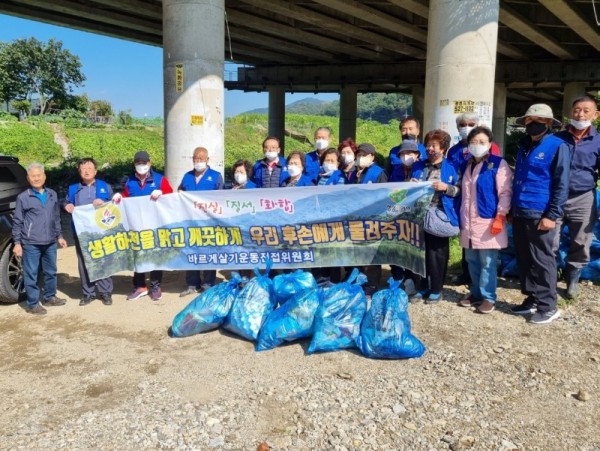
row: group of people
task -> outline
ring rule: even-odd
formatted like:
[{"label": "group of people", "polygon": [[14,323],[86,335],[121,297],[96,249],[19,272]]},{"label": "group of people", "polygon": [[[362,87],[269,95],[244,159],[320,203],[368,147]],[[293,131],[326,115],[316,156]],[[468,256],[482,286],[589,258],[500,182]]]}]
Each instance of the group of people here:
[{"label": "group of people", "polygon": [[[400,122],[401,144],[390,150],[386,165],[378,165],[374,145],[367,143],[359,144],[349,137],[333,147],[331,128],[319,127],[314,134],[315,149],[308,153],[293,151],[283,157],[278,137],[268,136],[262,144],[263,158],[253,163],[241,159],[232,166],[233,189],[250,189],[372,183],[430,181],[434,191],[424,222],[426,276],[422,277],[402,267],[402,262],[390,262],[393,278],[415,287],[410,301],[431,304],[440,302],[449,259],[450,236],[458,235],[463,249],[463,265],[471,280],[469,294],[457,304],[483,313],[493,313],[496,301],[498,251],[508,245],[507,221],[511,221],[524,301],[511,310],[516,314],[532,314],[530,322],[545,325],[558,317],[556,284],[557,273],[555,260],[560,224],[567,224],[572,238],[567,260],[568,297],[577,297],[580,271],[588,263],[593,224],[596,219],[596,184],[600,167],[600,137],[591,122],[599,116],[595,99],[583,97],[573,103],[571,123],[563,130],[553,135],[552,129],[560,124],[546,104],[534,104],[516,122],[526,129],[527,136],[518,152],[514,173],[502,157],[489,128],[479,125],[476,113],[464,113],[455,118],[461,140],[451,148],[451,136],[444,130],[430,130],[420,142],[420,122],[412,116]],[[56,296],[56,247],[67,245],[61,234],[59,208],[71,213],[76,206],[90,204],[98,205],[111,200],[117,204],[124,197],[147,196],[152,200],[174,191],[166,177],[154,170],[148,152],[139,150],[134,157],[134,171],[127,179],[121,193],[113,194],[110,185],[96,178],[97,164],[92,158],[82,159],[77,166],[81,181],[70,186],[66,198],[60,202],[55,191],[46,187],[43,165],[35,163],[27,168],[30,188],[18,197],[13,226],[14,254],[23,257],[23,270],[29,313],[46,314],[45,306],[62,305],[66,302]],[[224,186],[222,174],[210,168],[208,149],[199,147],[193,150],[193,168],[183,176],[177,191],[221,190]],[[110,278],[91,282],[86,272],[81,250],[75,238],[83,295],[79,305],[87,305],[98,297],[106,306],[112,303],[112,282]],[[151,271],[149,287],[143,273],[134,273],[132,290],[126,299],[134,300],[147,295],[154,300],[161,299],[162,271]],[[215,285],[216,271],[186,271],[186,286],[179,296],[188,296]],[[370,295],[377,289],[381,276],[381,265],[363,268],[369,279],[364,291]],[[342,279],[341,268],[319,268],[314,275],[336,282]],[[41,302],[37,284],[40,261],[44,276],[44,292]]]}]

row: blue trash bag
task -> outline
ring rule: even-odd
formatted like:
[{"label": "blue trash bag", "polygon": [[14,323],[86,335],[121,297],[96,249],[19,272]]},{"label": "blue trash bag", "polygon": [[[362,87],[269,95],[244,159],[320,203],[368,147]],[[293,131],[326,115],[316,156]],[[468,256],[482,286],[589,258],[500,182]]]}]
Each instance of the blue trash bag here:
[{"label": "blue trash bag", "polygon": [[323,290],[319,288],[313,289],[307,289],[299,293],[291,299],[269,314],[262,327],[258,336],[257,351],[261,351],[273,349],[285,341],[291,341],[312,336],[315,315],[323,297]]},{"label": "blue trash bag", "polygon": [[324,291],[324,298],[315,315],[314,334],[308,350],[309,354],[320,351],[331,351],[356,347],[355,341],[360,332],[360,325],[366,310],[367,300],[361,285],[367,282],[367,277],[355,268],[346,282],[339,283]]},{"label": "blue trash bag", "polygon": [[241,290],[235,298],[229,313],[223,324],[223,328],[244,338],[253,341],[257,339],[259,332],[264,320],[275,308],[276,302],[273,292],[273,284],[268,275],[272,264],[268,261],[265,275],[261,275],[258,269],[254,270],[256,275]]},{"label": "blue trash bag", "polygon": [[185,337],[212,330],[217,328],[221,325],[228,314],[232,305],[234,299],[238,294],[240,284],[246,280],[236,272],[232,272],[230,281],[226,281],[214,286],[200,294],[189,303],[181,312],[177,314],[173,320],[171,329],[173,337]]},{"label": "blue trash bag", "polygon": [[411,333],[410,320],[408,314],[408,299],[406,294],[400,287],[400,282],[390,278],[388,282],[390,288],[377,291],[372,297],[370,308],[365,315],[361,325],[360,334],[357,340],[357,346],[364,355],[371,358],[388,359],[417,358],[425,353],[425,347],[418,338]]},{"label": "blue trash bag", "polygon": [[313,289],[317,288],[317,282],[310,271],[297,270],[288,274],[280,274],[273,278],[273,285],[275,297],[280,306],[296,295],[308,289]]}]

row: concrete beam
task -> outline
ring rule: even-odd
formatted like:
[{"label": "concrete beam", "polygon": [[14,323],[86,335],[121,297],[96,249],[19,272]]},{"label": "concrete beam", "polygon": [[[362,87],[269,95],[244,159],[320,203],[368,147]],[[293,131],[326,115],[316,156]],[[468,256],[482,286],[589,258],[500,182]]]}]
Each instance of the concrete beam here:
[{"label": "concrete beam", "polygon": [[297,61],[297,57],[279,52],[272,51],[260,48],[256,46],[244,44],[235,41],[232,45],[234,49],[234,57],[236,52],[238,53],[258,59],[264,62],[279,63],[293,64]]},{"label": "concrete beam", "polygon": [[118,11],[131,13],[137,15],[142,15],[152,19],[155,19],[162,22],[162,2],[154,0],[155,1],[131,0],[91,0],[91,3],[106,7],[110,7]]},{"label": "concrete beam", "polygon": [[423,18],[428,19],[429,17],[429,7],[417,1],[413,0],[389,0],[387,1],[393,5],[398,6],[409,11],[414,14]]},{"label": "concrete beam", "polygon": [[568,60],[574,59],[574,56],[557,41],[547,33],[535,27],[530,20],[523,17],[504,4],[500,9],[499,16],[500,21],[508,26],[513,30],[549,52],[560,59]]},{"label": "concrete beam", "polygon": [[[591,45],[598,51],[600,51],[600,34],[597,29],[593,28],[578,12],[573,9],[572,4],[574,2],[568,2],[564,0],[537,0],[560,20],[571,28],[576,33]],[[600,10],[600,4],[598,8]]]},{"label": "concrete beam", "polygon": [[423,43],[427,43],[427,32],[416,26],[399,18],[391,17],[387,14],[365,5],[363,3],[352,0],[312,0],[317,3],[353,16],[363,21],[371,23],[383,28]]},{"label": "concrete beam", "polygon": [[358,47],[333,39],[298,29],[292,26],[282,24],[257,16],[239,11],[228,11],[227,15],[229,22],[246,27],[259,30],[264,33],[271,34],[278,37],[285,36],[292,40],[297,40],[299,44],[306,42],[312,42],[324,49],[328,49],[336,54],[344,54],[351,58],[356,57],[364,58],[371,61],[382,61],[389,58],[376,52]]},{"label": "concrete beam", "polygon": [[[280,0],[270,0],[267,5],[263,0],[244,0],[244,2],[256,7],[266,9],[277,14],[314,25],[320,29],[329,30],[338,33],[343,37],[347,37],[350,24],[330,16],[320,13]],[[382,47],[393,52],[413,57],[419,59],[424,59],[426,55],[425,50],[418,48],[358,27],[352,27],[352,39],[362,40],[377,47]]]}]

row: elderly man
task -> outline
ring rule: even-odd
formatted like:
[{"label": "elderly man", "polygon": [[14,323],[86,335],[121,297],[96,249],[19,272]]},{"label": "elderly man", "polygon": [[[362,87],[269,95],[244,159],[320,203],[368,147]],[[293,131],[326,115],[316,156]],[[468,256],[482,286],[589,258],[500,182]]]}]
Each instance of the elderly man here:
[{"label": "elderly man", "polygon": [[[203,147],[196,147],[193,152],[193,169],[185,174],[178,188],[179,191],[198,191],[223,190],[223,178],[220,172],[211,169],[208,163],[209,161],[208,150]],[[180,297],[184,297],[197,292],[208,289],[214,285],[216,280],[216,270],[205,270],[202,275],[200,271],[186,271],[186,289],[180,293]],[[203,274],[204,281],[200,278]]]},{"label": "elderly man", "polygon": [[564,216],[557,218],[557,232],[554,245],[558,251],[561,226],[567,224],[570,237],[570,244],[566,259],[565,279],[567,283],[567,298],[572,299],[578,298],[579,290],[578,283],[582,268],[589,262],[594,223],[597,215],[596,206],[596,188],[600,166],[600,135],[591,122],[600,117],[596,102],[592,97],[585,96],[575,100],[572,105],[570,125],[563,131],[559,132],[556,136],[564,140],[571,156],[569,189],[568,198],[564,207]]},{"label": "elderly man", "polygon": [[561,125],[553,116],[551,108],[544,104],[533,104],[527,111],[524,116],[517,118],[516,123],[525,127],[527,136],[519,148],[513,179],[512,215],[514,243],[519,270],[522,293],[527,296],[521,305],[511,308],[512,312],[519,315],[531,315],[530,324],[548,324],[560,316],[560,312],[557,308],[557,294],[556,290],[557,270],[553,247],[554,238],[557,232],[556,222],[563,214],[563,207],[567,199],[569,184],[569,152],[563,141],[551,133],[551,127]]},{"label": "elderly man", "polygon": [[318,128],[315,132],[314,136],[315,144],[315,150],[312,151],[306,154],[306,161],[305,172],[314,184],[316,185],[318,177],[321,171],[320,158],[324,151],[331,146],[332,138],[332,131],[330,127],[323,126]]},{"label": "elderly man", "polygon": [[[425,146],[419,142],[420,126],[419,120],[411,115],[401,120],[399,127],[402,142],[409,140],[417,143],[420,159],[424,161],[427,157]],[[400,145],[390,148],[389,155],[389,174],[399,169],[396,167],[402,165],[399,154]]]},{"label": "elderly man", "polygon": [[287,162],[285,158],[281,156],[280,141],[277,137],[269,136],[262,143],[264,158],[256,161],[253,167],[253,181],[257,188],[274,188],[282,186],[283,182],[289,177],[286,166]]},{"label": "elderly man", "polygon": [[27,300],[27,312],[36,315],[44,315],[48,311],[39,303],[40,291],[38,285],[38,269],[41,265],[44,276],[44,293],[42,302],[43,306],[60,306],[65,304],[67,300],[56,297],[57,281],[57,243],[63,248],[68,245],[62,236],[60,218],[59,204],[57,193],[52,189],[45,187],[46,177],[43,164],[33,163],[27,167],[27,177],[30,187],[17,197],[13,221],[12,235],[14,244],[13,252],[18,257],[22,257],[24,283]]}]

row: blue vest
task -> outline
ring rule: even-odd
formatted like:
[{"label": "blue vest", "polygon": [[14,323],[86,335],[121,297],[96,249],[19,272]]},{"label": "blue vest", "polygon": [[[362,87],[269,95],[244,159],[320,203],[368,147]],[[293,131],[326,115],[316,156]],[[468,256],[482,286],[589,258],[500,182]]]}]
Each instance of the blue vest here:
[{"label": "blue vest", "polygon": [[318,151],[314,150],[314,151],[310,152],[305,155],[305,172],[315,184],[317,180],[320,172],[320,165],[319,160]]},{"label": "blue vest", "polygon": [[344,184],[346,180],[341,170],[335,170],[328,178],[324,185],[337,185],[339,182],[341,178],[342,180],[342,184]]},{"label": "blue vest", "polygon": [[[363,171],[365,171],[363,178],[360,182],[360,184],[376,183],[377,180],[383,171],[381,167],[374,163]],[[354,178],[355,183],[358,183],[358,177],[356,174]],[[357,171],[355,168],[355,175]]]},{"label": "blue vest", "polygon": [[[300,176],[300,177],[297,184],[291,187],[293,187],[314,186],[314,182],[312,180],[308,175],[304,174]],[[281,186],[286,186],[289,182],[290,177],[289,177],[285,179]]]},{"label": "blue vest", "polygon": [[409,181],[412,177],[412,172],[415,162],[412,167],[408,168],[410,169],[408,177],[405,174],[405,167],[401,164],[396,165],[392,165],[391,173],[388,182],[402,182]]},{"label": "blue vest", "polygon": [[548,134],[542,140],[535,148],[530,151],[529,155],[525,155],[525,148],[523,145],[518,151],[514,174],[513,185],[512,205],[522,209],[533,210],[543,212],[547,209],[551,195],[552,184],[551,165],[556,153],[563,141],[555,136]]},{"label": "blue vest", "polygon": [[[110,194],[111,190],[107,183],[101,180],[95,179],[96,191],[96,198],[106,201],[110,200]],[[68,195],[69,203],[76,205],[76,195],[78,191],[81,184],[80,183],[76,183],[69,186],[68,191]]]},{"label": "blue vest", "polygon": [[186,172],[183,177],[179,189],[185,191],[203,191],[216,190],[220,188],[221,173],[208,167],[197,184],[195,180],[195,171],[193,170]]},{"label": "blue vest", "polygon": [[146,180],[144,186],[142,187],[138,178],[133,173],[129,176],[126,182],[127,189],[130,197],[134,197],[150,195],[154,190],[160,190],[162,180],[164,176],[156,172],[151,169],[149,175]]},{"label": "blue vest", "polygon": [[[461,195],[454,198],[440,192],[443,208],[453,226],[458,226],[459,224],[458,212],[460,209],[460,205]],[[450,185],[455,185],[459,179],[459,175],[456,169],[445,157],[442,162],[440,177],[441,181]],[[412,177],[420,181],[427,181],[427,174],[425,161],[418,161],[413,166],[413,170]]]},{"label": "blue vest", "polygon": [[[499,201],[496,183],[496,177],[502,158],[494,155],[488,154],[487,159],[483,161],[483,164],[476,182],[477,202],[478,213],[481,218],[491,219],[496,217],[497,206]],[[464,175],[467,165],[472,165],[472,159],[470,158],[461,164],[461,171]]]},{"label": "blue vest", "polygon": [[263,159],[256,161],[253,170],[253,181],[257,188],[270,187],[278,187],[282,185],[285,180],[289,177],[289,173],[287,171],[287,160],[283,156],[279,156],[279,160],[274,170],[279,172],[278,183],[271,186],[265,186],[265,177],[268,177],[268,170],[265,169],[267,164]]}]

